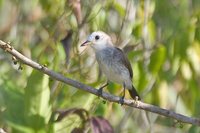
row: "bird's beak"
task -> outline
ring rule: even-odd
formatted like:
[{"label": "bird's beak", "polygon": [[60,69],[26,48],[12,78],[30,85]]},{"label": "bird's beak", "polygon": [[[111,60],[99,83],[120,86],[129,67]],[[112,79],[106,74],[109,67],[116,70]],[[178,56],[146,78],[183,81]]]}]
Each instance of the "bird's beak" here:
[{"label": "bird's beak", "polygon": [[87,40],[88,41],[86,41],[80,45],[82,46],[80,47],[85,46],[91,42]]}]

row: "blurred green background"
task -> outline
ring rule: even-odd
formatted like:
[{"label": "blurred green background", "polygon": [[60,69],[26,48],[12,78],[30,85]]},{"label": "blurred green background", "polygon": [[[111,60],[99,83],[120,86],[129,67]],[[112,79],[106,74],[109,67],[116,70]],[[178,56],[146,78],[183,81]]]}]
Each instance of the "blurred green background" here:
[{"label": "blurred green background", "polygon": [[[80,48],[80,44],[84,41],[90,33],[97,30],[101,30],[110,35],[114,43],[118,47],[123,48],[132,64],[134,75],[133,82],[144,102],[159,106],[189,116],[200,118],[200,0],[100,0],[102,1],[93,0],[0,0],[0,39],[7,42],[11,42],[11,45],[26,56],[41,64],[47,65],[45,66],[68,77],[97,88],[103,84],[106,80],[99,70],[93,51],[89,48]],[[76,128],[85,125],[85,131],[92,132],[90,126],[76,115],[71,114],[60,121],[55,122],[56,116],[53,112],[58,109],[68,109],[81,108],[86,110],[89,114],[88,118],[100,116],[109,121],[115,132],[120,133],[187,133],[200,133],[200,128],[187,124],[180,123],[171,119],[147,112],[108,102],[106,102],[95,96],[54,80],[20,63],[14,65],[11,56],[0,49],[0,128],[7,132],[20,133],[63,133],[70,132]],[[121,86],[116,84],[111,84],[105,91],[117,95],[121,94]],[[18,70],[20,65],[24,69]],[[126,98],[130,98],[127,92]]]}]

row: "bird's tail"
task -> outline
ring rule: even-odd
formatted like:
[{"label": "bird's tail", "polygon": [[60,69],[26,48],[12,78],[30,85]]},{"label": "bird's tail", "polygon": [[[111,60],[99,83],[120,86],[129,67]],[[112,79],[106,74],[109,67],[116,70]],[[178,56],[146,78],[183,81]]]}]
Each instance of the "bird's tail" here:
[{"label": "bird's tail", "polygon": [[134,86],[132,84],[132,89],[129,89],[129,93],[132,98],[135,99],[136,99],[137,96],[139,101],[140,99],[141,101],[141,99],[136,90]]}]

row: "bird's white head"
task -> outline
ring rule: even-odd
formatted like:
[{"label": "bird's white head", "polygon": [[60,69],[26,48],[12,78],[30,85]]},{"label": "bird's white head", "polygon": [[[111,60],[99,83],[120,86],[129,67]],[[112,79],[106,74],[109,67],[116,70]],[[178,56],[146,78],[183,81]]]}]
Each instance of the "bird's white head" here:
[{"label": "bird's white head", "polygon": [[95,50],[100,50],[113,45],[110,37],[105,33],[101,31],[98,31],[94,32],[90,35],[89,35],[87,39],[81,46],[84,46],[89,45]]}]

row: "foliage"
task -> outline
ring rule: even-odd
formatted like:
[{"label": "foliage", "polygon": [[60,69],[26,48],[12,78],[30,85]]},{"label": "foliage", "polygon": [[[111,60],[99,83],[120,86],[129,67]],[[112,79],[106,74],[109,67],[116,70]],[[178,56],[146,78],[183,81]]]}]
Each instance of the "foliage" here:
[{"label": "foliage", "polygon": [[[113,43],[122,48],[126,51],[131,62],[134,73],[133,83],[139,92],[145,102],[157,105],[189,116],[196,117],[200,116],[200,66],[200,0],[194,0],[171,1],[167,0],[146,0],[142,1],[136,0],[111,0],[107,1],[85,0],[78,4],[77,0],[28,0],[0,0],[0,35],[2,40],[11,42],[14,47],[28,57],[70,78],[78,80],[97,88],[103,84],[106,80],[101,74],[94,59],[94,54],[90,48],[85,49],[80,47],[80,45],[92,31],[99,30],[105,31],[112,37]],[[9,132],[31,132],[54,132],[58,133],[76,131],[80,131],[80,127],[85,124],[88,132],[103,131],[102,127],[97,125],[103,125],[108,126],[108,130],[112,128],[117,132],[189,132],[194,133],[200,131],[197,127],[176,122],[170,119],[161,117],[151,113],[145,113],[142,111],[133,109],[104,101],[93,95],[77,90],[77,89],[54,80],[18,62],[15,66],[10,56],[3,51],[0,51],[0,127]],[[55,120],[60,116],[54,112],[60,109],[72,110],[79,108],[88,112],[88,118],[90,122],[83,121],[82,118],[72,113],[65,117],[59,121]],[[116,95],[121,95],[121,86],[114,84],[110,84],[106,91]],[[22,66],[23,70],[18,70],[19,66]],[[94,125],[88,126],[91,121]],[[126,97],[129,98],[128,92]]]}]

